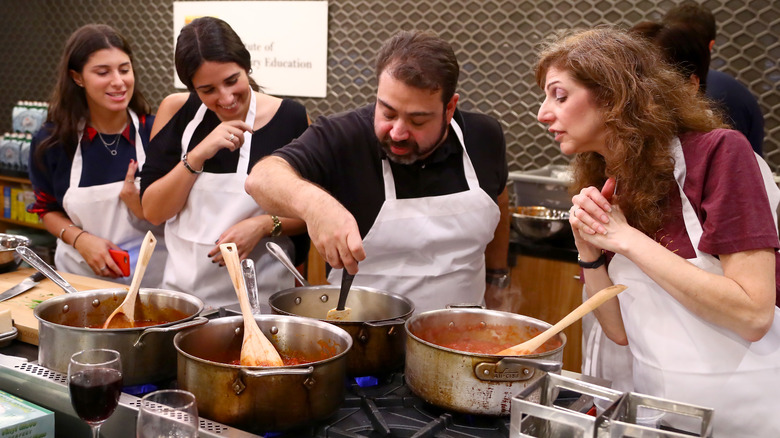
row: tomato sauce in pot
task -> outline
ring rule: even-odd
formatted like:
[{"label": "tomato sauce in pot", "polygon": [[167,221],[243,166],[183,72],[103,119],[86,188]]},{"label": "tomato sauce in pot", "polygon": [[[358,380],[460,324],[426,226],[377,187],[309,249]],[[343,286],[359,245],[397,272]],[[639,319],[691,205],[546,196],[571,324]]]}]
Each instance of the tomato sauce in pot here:
[{"label": "tomato sauce in pot", "polygon": [[[449,327],[430,327],[415,331],[414,335],[426,341],[445,348],[463,352],[479,354],[496,354],[500,351],[526,341],[539,334],[543,331],[535,327],[525,326],[489,325],[488,324],[481,323],[470,325]],[[530,354],[538,354],[553,350],[561,346],[561,341],[559,337],[554,337]]]}]

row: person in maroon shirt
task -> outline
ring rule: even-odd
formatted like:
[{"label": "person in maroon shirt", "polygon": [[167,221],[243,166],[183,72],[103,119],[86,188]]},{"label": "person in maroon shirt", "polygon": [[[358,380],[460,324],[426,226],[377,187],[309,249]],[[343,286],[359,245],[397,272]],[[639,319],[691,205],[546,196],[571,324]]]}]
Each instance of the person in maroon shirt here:
[{"label": "person in maroon shirt", "polygon": [[[736,131],[723,129],[723,122],[685,78],[666,63],[647,40],[617,29],[601,28],[563,34],[542,49],[535,76],[546,97],[537,118],[548,125],[563,153],[573,155],[574,195],[570,218],[588,296],[615,283],[629,288],[596,310],[599,325],[612,342],[629,347],[633,365],[632,385],[637,392],[715,409],[713,436],[773,436],[780,428],[775,399],[780,387],[780,309],[776,308],[778,241],[776,212],[780,193],[765,162],[752,151],[747,140]],[[675,428],[697,433],[697,419],[666,416],[662,421]],[[620,358],[602,356],[598,359],[608,363]],[[614,255],[606,266],[606,252]]]}]

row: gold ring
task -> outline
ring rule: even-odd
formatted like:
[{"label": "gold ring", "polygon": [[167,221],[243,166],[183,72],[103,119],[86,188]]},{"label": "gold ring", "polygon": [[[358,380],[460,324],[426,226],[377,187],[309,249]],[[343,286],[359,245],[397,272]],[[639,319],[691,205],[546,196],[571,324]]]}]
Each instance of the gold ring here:
[{"label": "gold ring", "polygon": [[232,142],[234,140],[235,136],[233,133],[231,133],[228,139],[228,140]]}]

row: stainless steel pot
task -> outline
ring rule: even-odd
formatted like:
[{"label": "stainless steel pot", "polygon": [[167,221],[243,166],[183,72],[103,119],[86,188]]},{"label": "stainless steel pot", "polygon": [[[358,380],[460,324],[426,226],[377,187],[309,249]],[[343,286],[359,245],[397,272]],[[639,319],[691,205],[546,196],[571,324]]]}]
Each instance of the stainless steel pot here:
[{"label": "stainless steel pot", "polygon": [[405,351],[405,333],[402,326],[415,310],[411,300],[401,296],[366,287],[351,287],[346,305],[352,309],[349,320],[330,321],[325,319],[329,310],[336,307],[339,294],[339,285],[323,285],[287,289],[273,294],[269,299],[269,305],[276,314],[304,316],[321,320],[335,325],[345,330],[353,338],[353,346],[347,358],[347,375],[352,376],[376,376],[399,370],[403,366]]},{"label": "stainless steel pot", "polygon": [[71,355],[81,350],[95,348],[109,348],[119,351],[122,360],[123,384],[130,385],[159,382],[176,376],[176,352],[173,346],[173,338],[177,331],[197,325],[205,324],[208,320],[198,316],[205,306],[201,300],[189,294],[159,289],[140,289],[139,296],[141,306],[137,308],[144,319],[170,322],[149,327],[117,329],[87,328],[101,326],[114,309],[120,305],[127,293],[127,288],[112,289],[97,289],[64,295],[47,300],[37,306],[33,312],[39,323],[39,364],[45,367],[66,374]]},{"label": "stainless steel pot", "polygon": [[509,415],[511,400],[518,392],[550,371],[560,371],[564,345],[566,341],[564,334],[558,334],[542,347],[548,351],[519,357],[472,353],[442,346],[472,340],[476,343],[494,342],[508,346],[519,343],[550,327],[547,323],[522,315],[479,309],[441,309],[427,312],[411,317],[404,326],[407,333],[405,380],[411,390],[427,402],[449,410],[472,414],[495,415]]},{"label": "stainless steel pot", "polygon": [[352,339],[343,329],[314,319],[276,315],[256,315],[255,319],[263,332],[275,346],[283,358],[291,355],[315,362],[279,367],[246,367],[237,364],[243,339],[243,322],[240,316],[219,318],[204,326],[182,332],[175,336],[174,343],[178,353],[178,385],[196,395],[200,416],[255,433],[288,430],[327,418],[338,410],[344,398],[346,370],[346,356],[352,345]]}]

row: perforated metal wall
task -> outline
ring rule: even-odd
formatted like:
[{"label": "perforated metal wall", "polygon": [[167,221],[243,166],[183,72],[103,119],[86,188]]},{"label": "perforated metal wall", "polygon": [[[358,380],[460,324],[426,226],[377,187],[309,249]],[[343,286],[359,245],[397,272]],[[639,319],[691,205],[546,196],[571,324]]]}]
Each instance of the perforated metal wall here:
[{"label": "perforated metal wall", "polygon": [[[656,19],[678,1],[562,0],[426,0],[330,0],[329,8],[328,96],[322,99],[301,99],[312,117],[344,111],[371,101],[375,90],[372,58],[381,42],[400,29],[426,29],[437,33],[453,43],[462,66],[460,89],[462,108],[480,110],[501,120],[505,129],[510,170],[523,170],[547,164],[566,162],[549,135],[535,117],[542,95],[533,81],[534,47],[542,38],[556,28],[610,24],[627,27],[645,19]],[[0,133],[9,130],[11,109],[17,100],[46,100],[53,85],[53,73],[65,39],[76,27],[89,22],[102,22],[116,27],[132,41],[136,56],[136,68],[140,87],[155,106],[172,90],[173,65],[172,0],[109,1],[105,0],[2,0],[0,9]],[[735,76],[757,96],[765,117],[765,156],[776,172],[780,167],[780,2],[773,0],[706,0],[704,4],[714,11],[719,24],[719,33],[713,55],[713,66]],[[263,26],[263,17],[257,17],[258,26]]]}]

